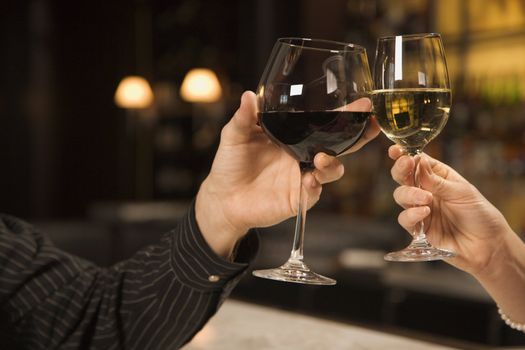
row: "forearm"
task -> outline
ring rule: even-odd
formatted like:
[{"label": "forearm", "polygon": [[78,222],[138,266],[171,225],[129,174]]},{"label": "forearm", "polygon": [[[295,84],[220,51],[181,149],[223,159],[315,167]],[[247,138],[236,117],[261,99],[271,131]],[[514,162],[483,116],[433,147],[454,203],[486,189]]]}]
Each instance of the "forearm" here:
[{"label": "forearm", "polygon": [[227,261],[216,255],[206,242],[197,225],[194,208],[190,208],[189,212],[180,222],[176,229],[167,236],[164,242],[138,253],[134,258],[127,261],[116,270],[123,275],[122,289],[115,291],[121,295],[121,315],[124,327],[121,337],[126,339],[126,344],[134,344],[135,348],[151,349],[177,348],[187,342],[205,323],[214,313],[239,280],[257,250],[258,241],[255,233],[248,235],[240,242],[239,254],[234,261]]},{"label": "forearm", "polygon": [[496,251],[488,269],[474,276],[487,291],[506,315],[515,322],[521,323],[525,323],[525,244],[517,235],[512,232],[507,235],[507,239],[502,243],[502,247]]},{"label": "forearm", "polygon": [[177,348],[189,340],[212,315],[239,279],[257,249],[257,238],[255,233],[249,234],[240,242],[239,253],[235,262],[226,261],[214,253],[206,243],[196,224],[194,212],[192,207],[188,214],[173,231],[169,233],[157,244],[143,250],[130,259],[107,269],[101,269],[88,262],[74,257],[54,247],[31,227],[16,219],[0,221],[0,260],[4,268],[0,270],[0,298],[4,315],[13,331],[11,336],[28,344],[39,344],[33,348],[53,348],[61,344],[64,348],[93,347]]}]

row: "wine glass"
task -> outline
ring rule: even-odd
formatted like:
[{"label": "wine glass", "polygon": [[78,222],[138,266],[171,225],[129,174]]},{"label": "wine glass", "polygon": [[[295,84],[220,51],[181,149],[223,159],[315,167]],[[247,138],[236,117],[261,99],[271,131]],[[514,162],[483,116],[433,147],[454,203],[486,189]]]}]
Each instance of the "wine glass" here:
[{"label": "wine glass", "polygon": [[[451,102],[451,93],[444,49],[440,35],[435,33],[403,35],[378,38],[374,70],[374,90],[372,95],[374,114],[383,132],[389,139],[402,146],[408,155],[415,158],[414,184],[419,187],[418,174],[418,167],[421,153],[424,147],[441,132],[448,119]],[[424,224],[421,220],[416,226],[413,232],[413,239],[409,246],[399,251],[388,253],[384,258],[389,261],[424,261],[439,260],[454,257],[455,253],[448,250],[433,247],[426,238]]]},{"label": "wine glass", "polygon": [[282,38],[277,40],[260,81],[257,91],[259,124],[270,139],[297,160],[301,173],[301,181],[298,185],[300,190],[293,246],[290,257],[283,265],[277,268],[253,271],[253,275],[259,277],[290,282],[323,285],[334,285],[336,281],[313,272],[303,261],[303,245],[306,213],[307,193],[302,182],[306,174],[314,169],[313,161],[316,154],[321,151],[336,157],[347,150],[358,141],[366,129],[371,113],[371,99],[372,82],[365,49],[356,45],[331,41],[300,38]]}]

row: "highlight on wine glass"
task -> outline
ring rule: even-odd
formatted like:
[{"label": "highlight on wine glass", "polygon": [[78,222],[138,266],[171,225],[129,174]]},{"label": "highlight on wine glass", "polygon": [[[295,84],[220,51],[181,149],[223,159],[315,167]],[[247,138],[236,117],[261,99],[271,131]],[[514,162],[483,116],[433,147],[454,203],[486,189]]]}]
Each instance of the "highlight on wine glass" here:
[{"label": "highlight on wine glass", "polygon": [[300,191],[293,245],[290,257],[281,267],[254,271],[253,274],[258,277],[290,282],[323,285],[334,285],[335,280],[313,272],[304,262],[303,245],[306,214],[307,193],[302,183],[305,174],[314,170],[313,159],[317,153],[322,152],[335,156],[340,155],[354,145],[365,132],[371,113],[371,97],[372,83],[366,51],[363,47],[347,43],[303,38],[282,38],[277,41],[269,58],[257,90],[259,124],[270,139],[297,160],[301,173]]},{"label": "highlight on wine glass", "polygon": [[[417,175],[420,155],[426,145],[440,133],[448,120],[451,103],[451,93],[445,53],[440,34],[434,33],[425,33],[384,37],[378,39],[374,70],[374,90],[372,95],[374,114],[384,134],[395,143],[403,147],[407,154],[415,158],[414,184],[419,186]],[[454,257],[454,252],[432,246],[426,237],[424,222],[416,224],[413,234],[413,239],[409,246],[399,251],[386,254],[385,259],[391,261],[424,261],[439,260]]]}]

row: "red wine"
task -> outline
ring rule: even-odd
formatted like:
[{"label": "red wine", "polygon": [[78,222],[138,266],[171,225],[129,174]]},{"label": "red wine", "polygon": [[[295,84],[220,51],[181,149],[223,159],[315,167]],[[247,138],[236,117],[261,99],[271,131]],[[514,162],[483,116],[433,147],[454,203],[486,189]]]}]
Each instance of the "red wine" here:
[{"label": "red wine", "polygon": [[272,141],[276,143],[306,167],[312,167],[313,159],[318,152],[324,152],[333,156],[339,155],[355,144],[360,138],[364,132],[368,123],[370,112],[331,111],[293,112],[272,112],[259,113],[259,122],[265,132]]}]

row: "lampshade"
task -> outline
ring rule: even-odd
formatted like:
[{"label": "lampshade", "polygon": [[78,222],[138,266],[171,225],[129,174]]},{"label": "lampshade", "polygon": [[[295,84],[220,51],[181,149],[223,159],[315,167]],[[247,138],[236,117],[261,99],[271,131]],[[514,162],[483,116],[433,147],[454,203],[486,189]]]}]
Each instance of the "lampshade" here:
[{"label": "lampshade", "polygon": [[198,102],[205,103],[216,102],[221,98],[222,90],[216,74],[212,70],[204,68],[196,68],[190,70],[186,75],[183,81],[180,92],[182,98],[186,101],[194,103]]},{"label": "lampshade", "polygon": [[149,83],[145,78],[138,76],[128,76],[123,78],[119,84],[115,93],[115,102],[119,107],[128,109],[135,108],[146,108],[150,106],[153,101],[153,93]]}]

